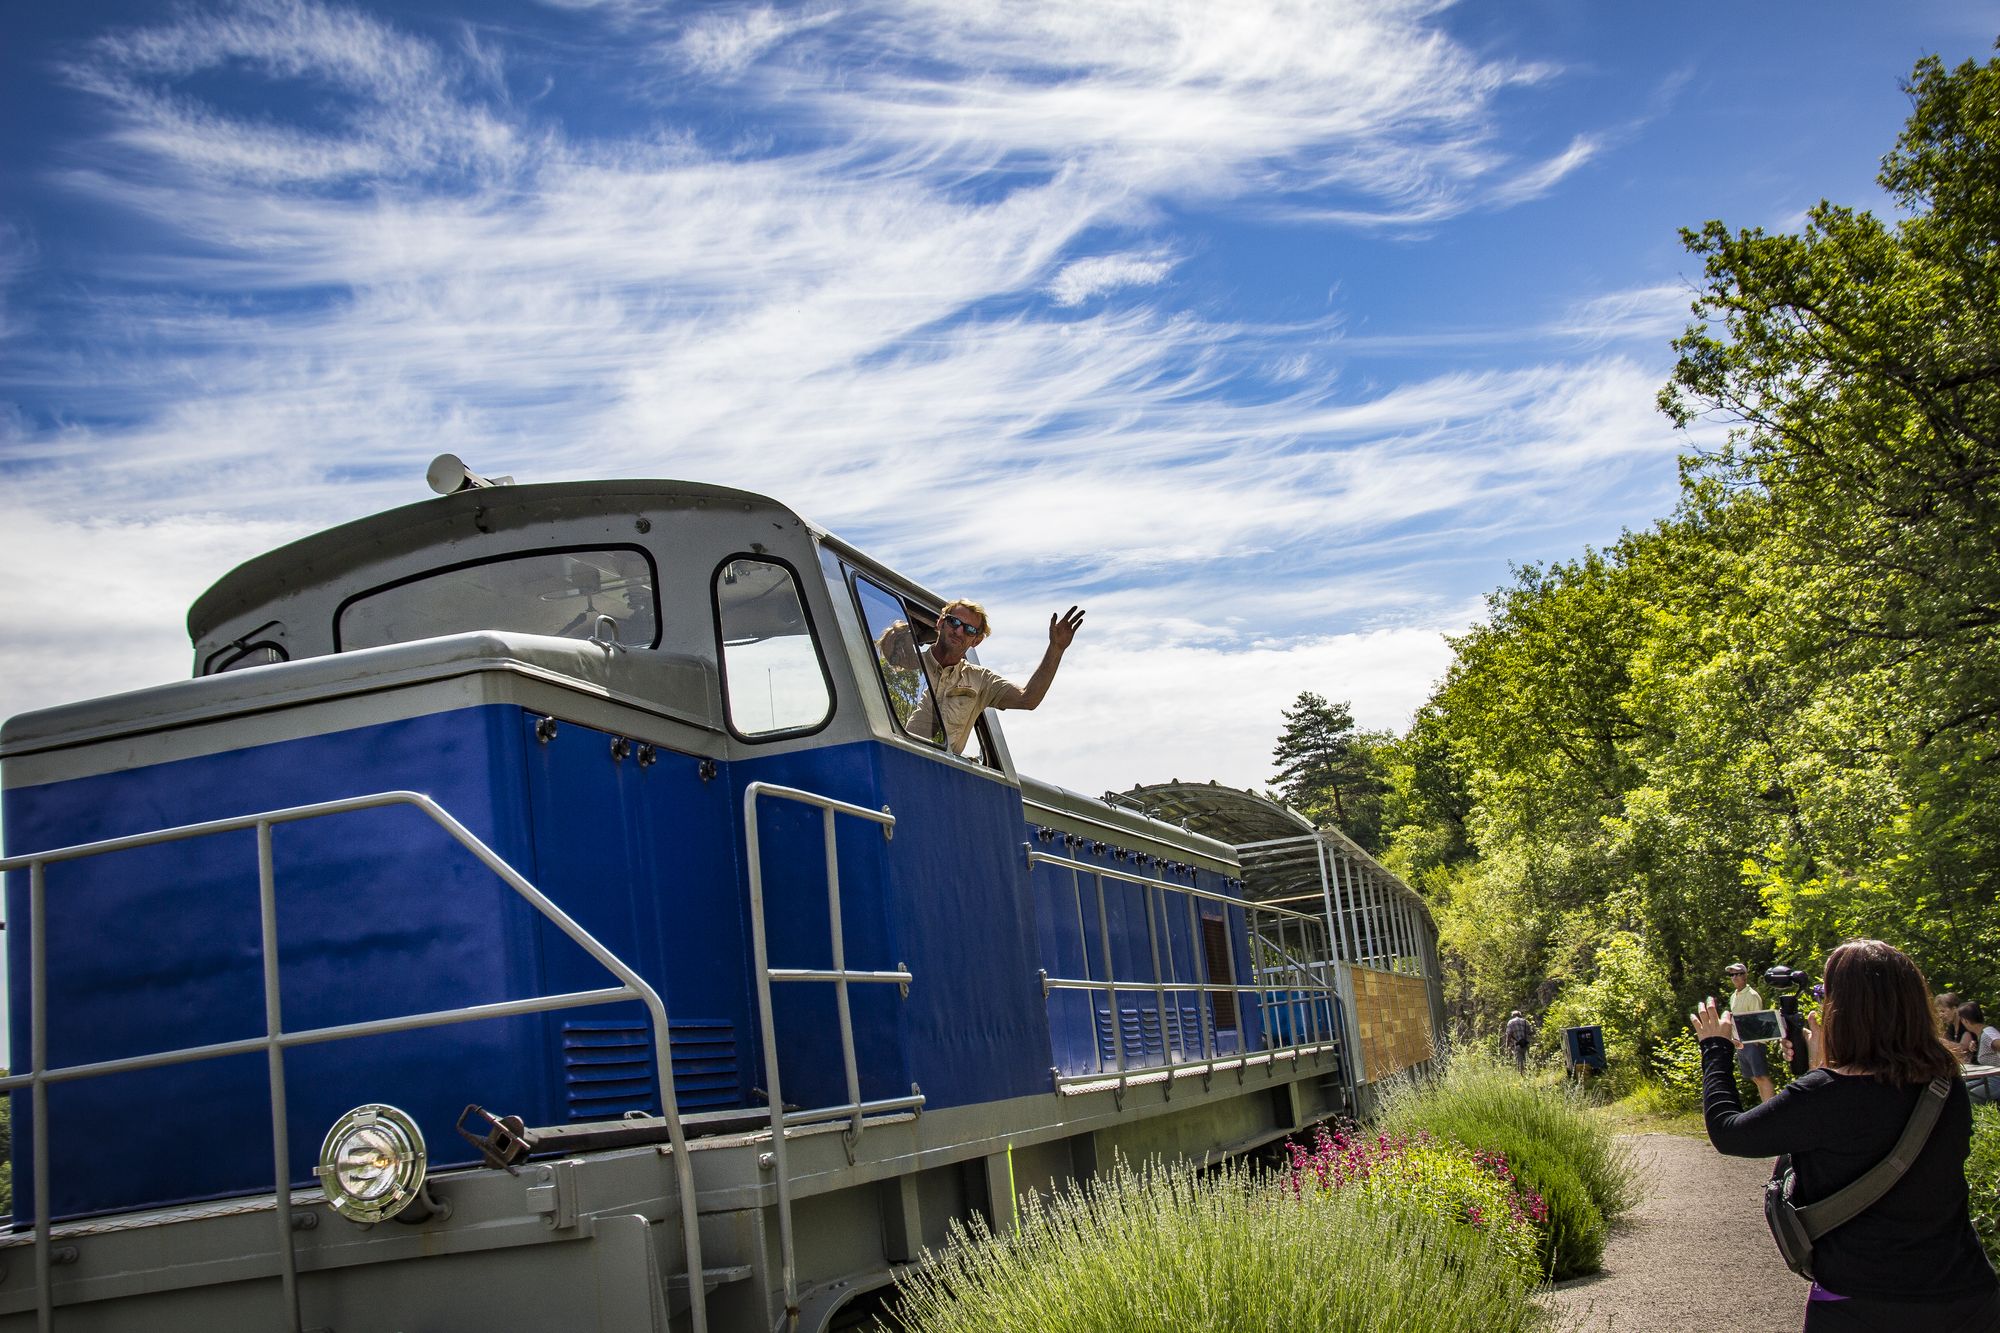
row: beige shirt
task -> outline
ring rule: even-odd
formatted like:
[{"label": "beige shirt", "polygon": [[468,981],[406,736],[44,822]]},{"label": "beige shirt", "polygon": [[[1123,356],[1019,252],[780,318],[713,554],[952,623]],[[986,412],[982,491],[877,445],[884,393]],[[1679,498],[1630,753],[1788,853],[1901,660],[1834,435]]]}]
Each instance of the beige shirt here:
[{"label": "beige shirt", "polygon": [[[935,696],[939,700],[944,738],[952,752],[962,754],[982,710],[1007,702],[1019,695],[1019,688],[1001,676],[967,659],[942,668],[927,655],[924,660],[925,676],[935,678]],[[905,728],[920,739],[934,740],[939,722],[933,714],[928,694],[913,710]]]},{"label": "beige shirt", "polygon": [[1758,991],[1753,987],[1746,984],[1742,989],[1733,991],[1730,1000],[1730,1013],[1737,1014],[1762,1010],[1765,1006]]}]

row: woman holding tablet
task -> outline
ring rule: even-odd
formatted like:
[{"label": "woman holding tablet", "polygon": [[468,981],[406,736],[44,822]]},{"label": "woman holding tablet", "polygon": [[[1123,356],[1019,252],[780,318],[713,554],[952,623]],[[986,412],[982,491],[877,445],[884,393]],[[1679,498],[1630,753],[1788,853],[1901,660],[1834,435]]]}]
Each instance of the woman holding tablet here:
[{"label": "woman holding tablet", "polygon": [[1790,1154],[1796,1175],[1792,1202],[1800,1207],[1828,1198],[1889,1157],[1932,1079],[1947,1079],[1945,1101],[1918,1154],[1888,1190],[1853,1218],[1818,1237],[1812,1248],[1813,1283],[1806,1306],[1805,1333],[1882,1333],[1919,1328],[1935,1333],[2000,1333],[2000,1286],[1969,1221],[1964,1164],[1970,1148],[1971,1108],[1954,1056],[1941,1039],[1925,978],[1908,956],[1878,940],[1854,940],[1828,955],[1813,1068],[1755,1109],[1741,1110],[1733,1069],[1733,1018],[1710,998],[1691,1017],[1702,1051],[1705,1121],[1712,1144],[1726,1154],[1750,1157]]}]

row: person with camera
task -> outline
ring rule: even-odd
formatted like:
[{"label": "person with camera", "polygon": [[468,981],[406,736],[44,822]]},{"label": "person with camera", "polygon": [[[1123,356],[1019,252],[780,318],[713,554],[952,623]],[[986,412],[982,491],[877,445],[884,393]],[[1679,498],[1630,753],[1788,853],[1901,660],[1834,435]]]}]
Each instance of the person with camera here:
[{"label": "person with camera", "polygon": [[[1814,1066],[1769,1100],[1747,1111],[1741,1108],[1731,1063],[1735,1044],[1732,1017],[1710,997],[1690,1016],[1702,1053],[1704,1116],[1711,1143],[1724,1154],[1749,1157],[1788,1154],[1793,1178],[1788,1206],[1807,1211],[1865,1177],[1894,1180],[1852,1215],[1811,1237],[1804,1266],[1787,1258],[1814,1279],[1806,1304],[1805,1333],[1876,1333],[1920,1329],[1940,1333],[2000,1333],[2000,1284],[1971,1226],[1964,1168],[1971,1142],[1971,1108],[1955,1057],[1940,1039],[1925,978],[1912,960],[1881,940],[1852,940],[1834,949],[1825,962],[1823,1002],[1817,1028],[1808,1028]],[[1920,1130],[1921,1144],[1900,1168],[1870,1176],[1901,1145],[1906,1152]]]},{"label": "person with camera", "polygon": [[[1759,1043],[1737,1043],[1735,1057],[1739,1070],[1755,1087],[1760,1103],[1769,1101],[1773,1097],[1774,1081],[1768,1068],[1767,1053]],[[1731,1015],[1764,1010],[1765,1005],[1759,992],[1748,984],[1748,970],[1745,964],[1735,961],[1724,971],[1734,989],[1728,1001]]]}]

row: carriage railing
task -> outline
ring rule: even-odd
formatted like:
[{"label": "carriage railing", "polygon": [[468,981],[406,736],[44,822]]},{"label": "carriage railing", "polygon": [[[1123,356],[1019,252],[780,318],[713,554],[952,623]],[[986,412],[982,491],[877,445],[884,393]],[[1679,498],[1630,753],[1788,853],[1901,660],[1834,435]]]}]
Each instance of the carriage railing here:
[{"label": "carriage railing", "polygon": [[[892,838],[896,818],[886,806],[877,811],[799,789],[758,781],[746,785],[744,799],[747,868],[753,954],[770,1121],[784,1292],[787,1310],[796,1312],[798,1301],[790,1180],[786,1162],[786,1127],[845,1118],[850,1123],[844,1132],[851,1158],[869,1115],[921,1110],[926,1100],[914,1084],[910,1096],[862,1101],[849,995],[851,984],[896,984],[906,994],[913,975],[901,965],[892,970],[849,969],[846,964],[838,861],[837,816],[844,815],[880,825],[885,842]],[[780,968],[769,965],[758,801],[766,797],[815,807],[821,811],[831,959],[830,969]],[[783,1105],[777,1044],[773,1021],[773,983],[820,983],[834,986],[847,1103],[786,1112]]]},{"label": "carriage railing", "polygon": [[[1322,917],[1288,914],[1255,921],[1250,932],[1255,974],[1271,998],[1260,1006],[1267,1046],[1283,1039],[1285,1026],[1293,1033],[1311,1032],[1318,1039],[1332,1026],[1337,1007],[1328,997],[1337,995],[1336,963],[1331,953],[1330,937]],[[1315,956],[1315,932],[1320,952]],[[1274,1036],[1272,1027],[1282,1029]]]},{"label": "carriage railing", "polygon": [[[1337,973],[1324,919],[1142,874],[1091,864],[1025,844],[1029,864],[1070,870],[1076,933],[1086,974],[1080,977],[1041,976],[1044,998],[1060,991],[1078,992],[1102,998],[1110,1016],[1111,1060],[1108,1068],[1098,1047],[1095,1072],[1055,1074],[1058,1091],[1110,1083],[1120,1095],[1131,1081],[1236,1068],[1311,1055],[1315,1060],[1339,1049]],[[1118,979],[1106,883],[1134,886],[1143,892],[1150,979]],[[1221,904],[1222,953],[1235,963],[1239,911],[1252,957],[1252,976],[1241,982],[1211,978],[1202,941],[1200,903]],[[1145,1064],[1143,1046],[1136,1063],[1124,1040],[1120,995],[1151,998],[1160,1023],[1161,1061]],[[1233,1055],[1219,1051],[1213,997],[1227,995],[1235,1000],[1239,1049]],[[1185,913],[1191,976],[1182,977],[1167,914]],[[1243,1008],[1256,1002],[1262,1050],[1246,1050]],[[1200,1042],[1200,1056],[1191,1056],[1182,1002],[1193,996]],[[1092,884],[1089,911],[1095,916],[1098,957],[1093,964],[1086,925],[1085,880]],[[1163,965],[1162,934],[1167,936]]]},{"label": "carriage railing", "polygon": [[[414,791],[389,791],[95,841],[0,860],[0,872],[28,871],[29,882],[30,984],[30,1071],[0,1079],[0,1094],[27,1086],[32,1102],[37,1328],[43,1333],[53,1330],[48,1086],[263,1051],[267,1058],[275,1171],[274,1209],[285,1324],[295,1333],[302,1331],[291,1206],[290,1154],[283,1053],[289,1048],[470,1022],[631,1000],[641,1001],[648,1009],[680,1201],[693,1330],[706,1333],[707,1324],[695,1186],[673,1084],[667,1012],[659,993],[431,798]],[[274,826],[393,805],[412,805],[436,823],[622,984],[615,987],[471,1006],[370,1021],[287,1032],[282,1024],[273,832]],[[265,1035],[133,1057],[51,1068],[48,1063],[46,924],[46,869],[49,865],[172,842],[253,829],[256,833]]]}]

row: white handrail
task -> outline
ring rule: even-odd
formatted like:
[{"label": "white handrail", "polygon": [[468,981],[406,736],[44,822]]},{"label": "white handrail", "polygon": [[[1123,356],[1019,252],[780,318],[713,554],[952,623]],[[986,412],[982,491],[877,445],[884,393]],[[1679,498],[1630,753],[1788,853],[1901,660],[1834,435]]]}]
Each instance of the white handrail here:
[{"label": "white handrail", "polygon": [[[848,1117],[850,1143],[861,1134],[867,1114],[921,1109],[926,1099],[913,1085],[911,1096],[862,1102],[848,990],[854,983],[892,983],[907,989],[913,978],[908,969],[860,970],[846,967],[835,816],[844,814],[880,825],[885,841],[892,838],[896,819],[887,806],[878,811],[800,789],[755,780],[744,788],[744,812],[753,955],[772,1139],[772,1166],[776,1185],[783,1286],[788,1319],[796,1319],[799,1309],[785,1130],[788,1125]],[[757,800],[766,796],[816,807],[822,811],[822,841],[826,870],[832,967],[828,969],[771,968],[768,960]],[[842,1105],[792,1112],[784,1112],[773,1015],[772,982],[826,982],[834,985],[848,1101]]]},{"label": "white handrail", "polygon": [[[276,1181],[274,1195],[282,1295],[292,1333],[302,1331],[292,1227],[283,1051],[292,1046],[631,999],[642,1001],[649,1013],[680,1200],[694,1333],[706,1333],[707,1324],[694,1179],[674,1091],[668,1019],[664,1003],[656,990],[426,794],[409,791],[387,791],[101,840],[0,859],[0,873],[26,868],[30,874],[31,1072],[0,1079],[0,1093],[30,1086],[35,1118],[33,1142],[38,1330],[53,1333],[47,1085],[113,1073],[183,1064],[263,1049],[267,1054]],[[422,811],[623,984],[618,987],[463,1008],[287,1033],[280,1019],[275,883],[270,831],[278,824],[405,804]],[[266,1030],[265,1036],[51,1070],[47,1058],[45,867],[50,864],[170,842],[255,828],[257,835]]]}]

